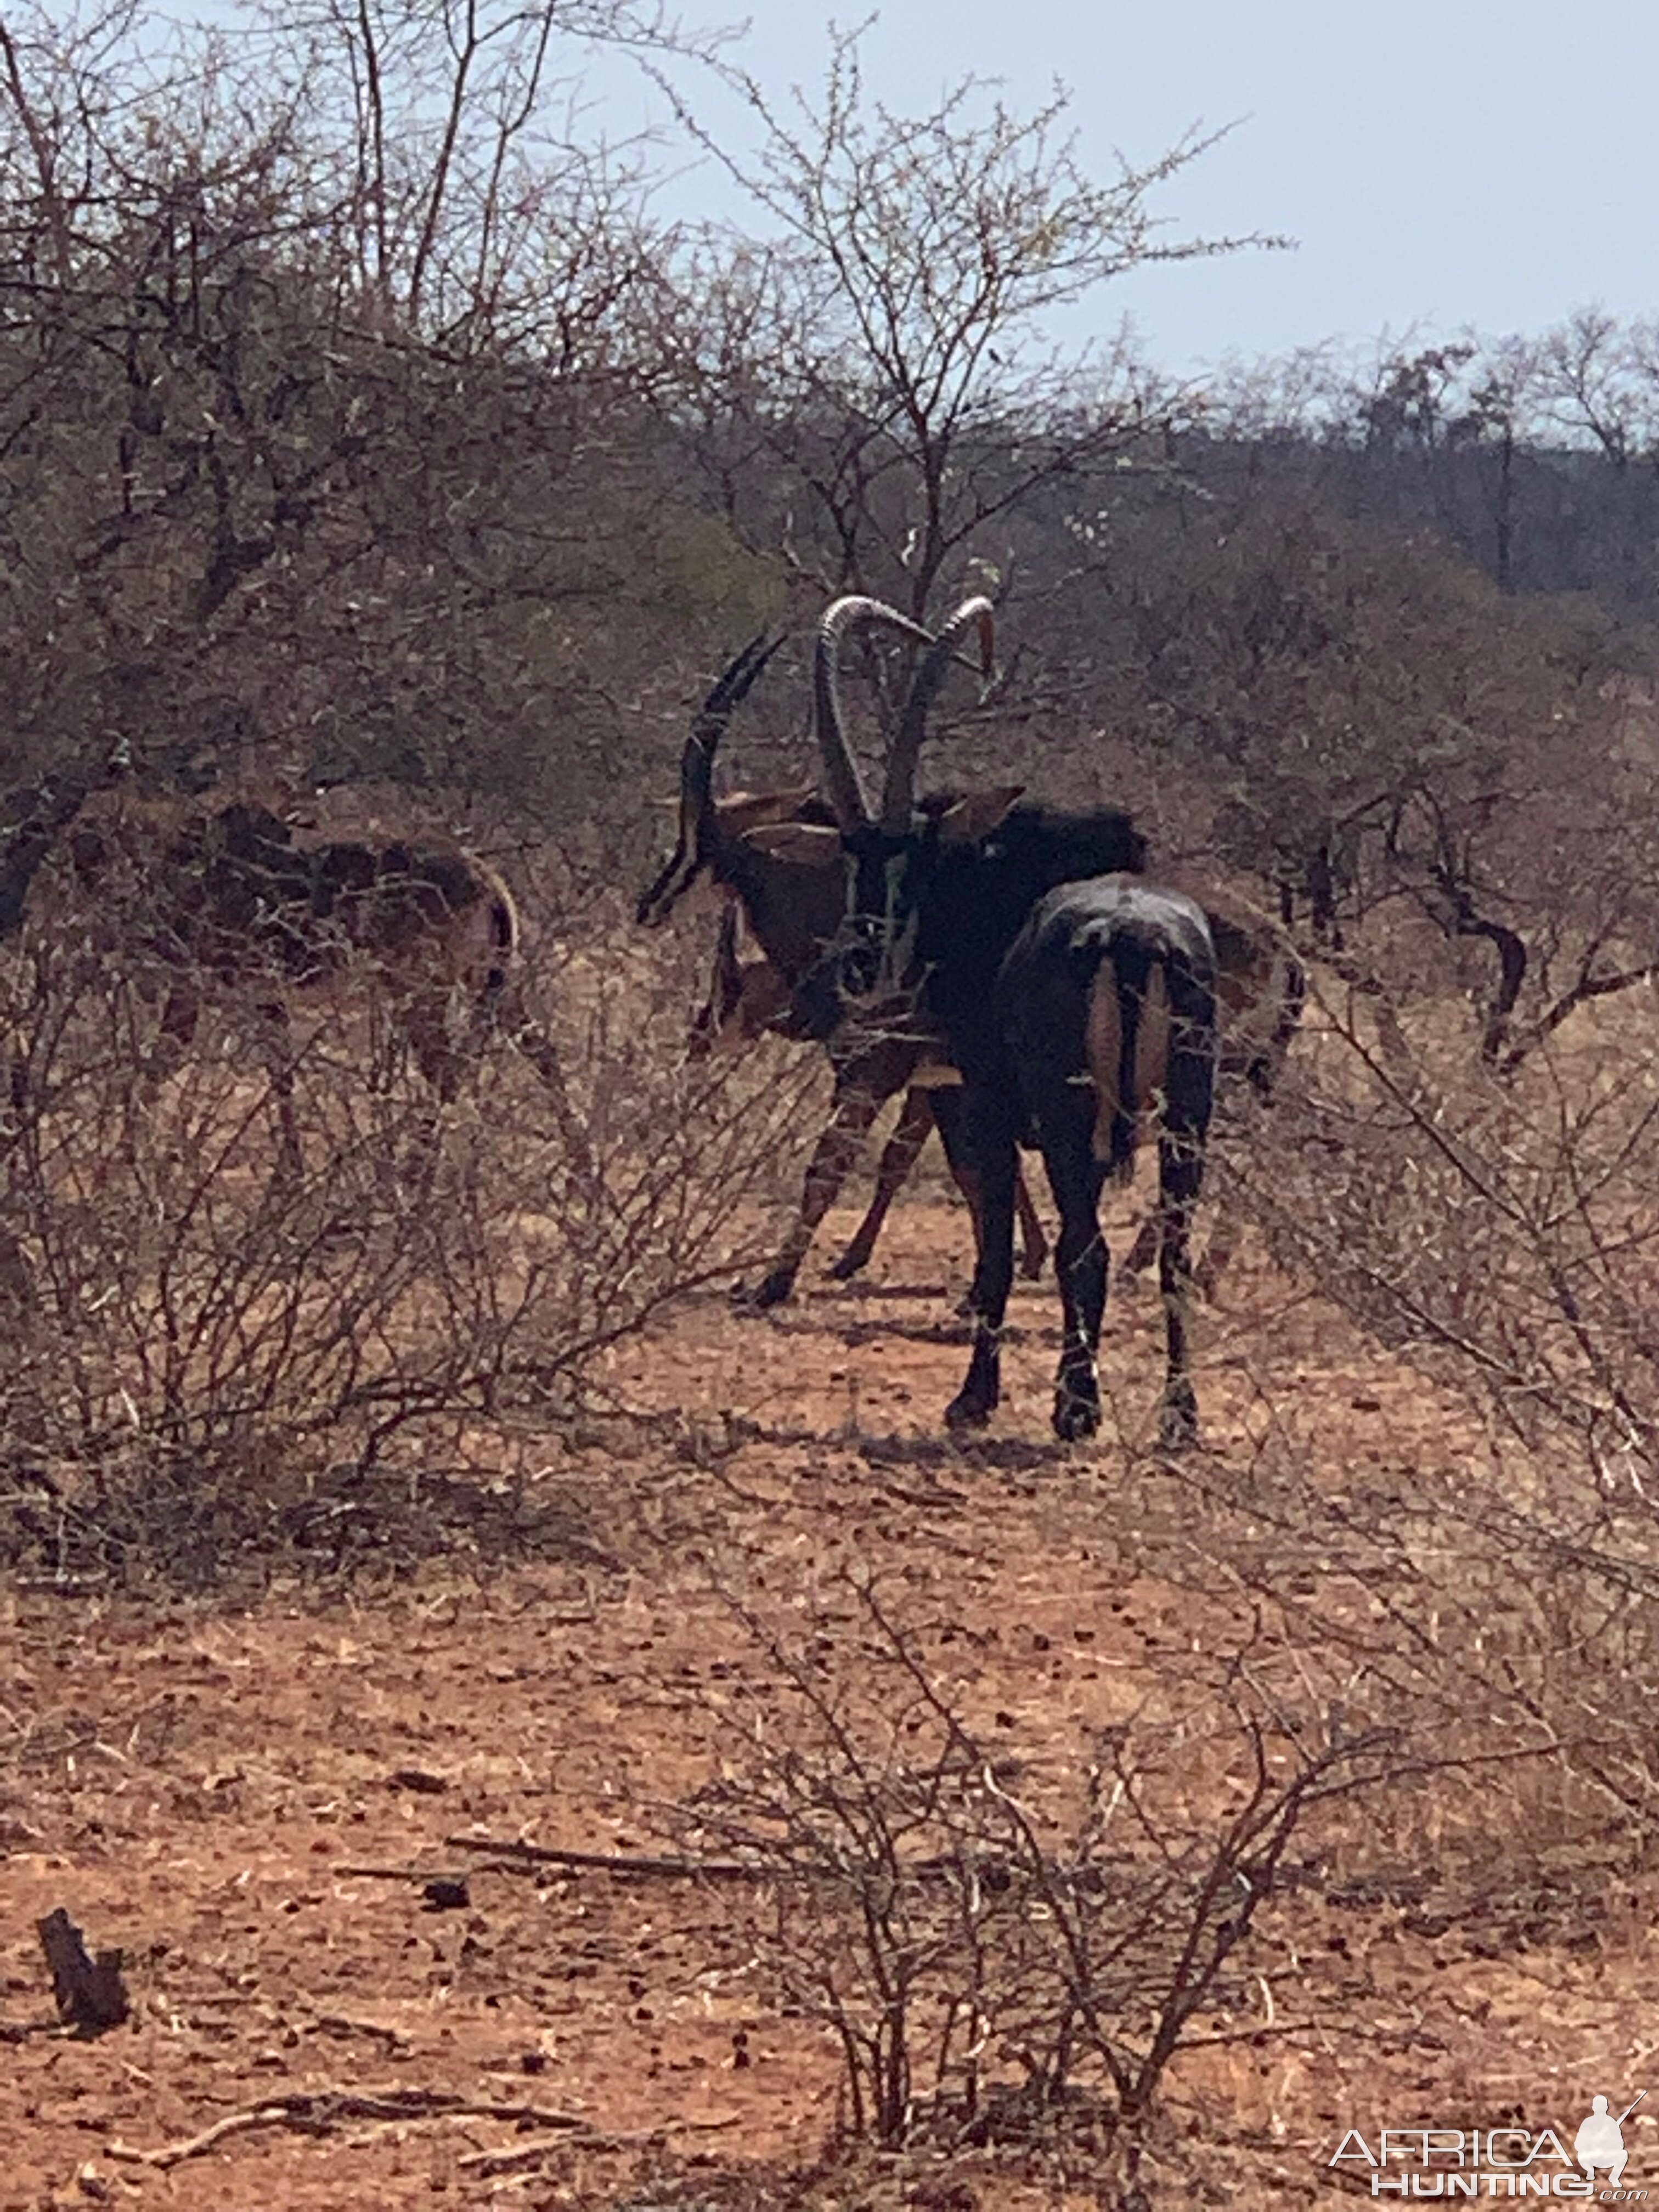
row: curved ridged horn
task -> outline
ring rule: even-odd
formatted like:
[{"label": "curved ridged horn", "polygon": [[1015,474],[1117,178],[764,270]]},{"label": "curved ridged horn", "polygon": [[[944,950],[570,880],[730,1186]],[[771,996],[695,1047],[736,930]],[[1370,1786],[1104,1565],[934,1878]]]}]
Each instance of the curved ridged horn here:
[{"label": "curved ridged horn", "polygon": [[994,610],[990,599],[977,593],[963,601],[946,619],[915,670],[890,755],[882,800],[881,823],[890,830],[906,828],[915,801],[914,786],[925,734],[927,716],[966,634],[978,629],[981,675],[988,678],[994,666]]},{"label": "curved ridged horn", "polygon": [[716,750],[735,708],[742,701],[783,640],[783,633],[769,642],[764,631],[749,642],[726,667],[696,713],[682,754],[677,843],[668,862],[640,898],[635,919],[647,925],[660,924],[691,884],[707,860],[702,830],[714,807],[712,779]]},{"label": "curved ridged horn", "polygon": [[843,830],[867,824],[871,818],[846,733],[839,687],[839,654],[842,641],[850,632],[872,627],[885,628],[923,645],[932,644],[932,634],[884,603],[855,593],[836,599],[819,620],[815,653],[814,691],[816,724],[830,799]]}]

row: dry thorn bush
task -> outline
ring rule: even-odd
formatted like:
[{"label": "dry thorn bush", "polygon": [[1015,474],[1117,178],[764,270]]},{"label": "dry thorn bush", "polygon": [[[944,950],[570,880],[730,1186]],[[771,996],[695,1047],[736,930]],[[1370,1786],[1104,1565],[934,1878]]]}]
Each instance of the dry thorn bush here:
[{"label": "dry thorn bush", "polygon": [[[1485,1056],[1466,1009],[1389,981],[1383,940],[1382,1000],[1322,979],[1305,1039],[1259,1144],[1228,1155],[1232,1200],[1254,1219],[1281,1267],[1416,1376],[1424,1449],[1385,1445],[1378,1464],[1342,1468],[1298,1435],[1294,1388],[1273,1386],[1285,1425],[1267,1439],[1248,1497],[1291,1547],[1260,1571],[1282,1592],[1292,1557],[1351,1577],[1352,1647],[1390,1646],[1389,1710],[1413,1729],[1426,1766],[1463,1763],[1467,1790],[1398,1793],[1386,1816],[1400,1850],[1436,1850],[1453,1832],[1468,1863],[1526,1875],[1560,1854],[1643,1860],[1659,1775],[1659,1722],[1644,1696],[1659,1640],[1659,1526],[1655,1525],[1659,1353],[1650,1315],[1659,1247],[1659,1042],[1644,1036],[1646,993],[1579,1012],[1507,1073]],[[1379,1714],[1375,1686],[1352,1710]],[[1327,1640],[1337,1610],[1321,1601]]]},{"label": "dry thorn bush", "polygon": [[531,1445],[582,1412],[603,1353],[678,1296],[747,1261],[814,1070],[686,1062],[684,978],[653,966],[598,922],[532,981],[524,1011],[559,1048],[564,1086],[556,1097],[506,1034],[489,1040],[476,1082],[442,1109],[412,1066],[381,978],[349,971],[325,1003],[297,1006],[275,1052],[291,1087],[305,1167],[300,1180],[282,1175],[260,982],[215,994],[188,1051],[157,1034],[168,973],[85,955],[71,927],[32,935],[4,977],[9,1078],[0,1246],[11,1354],[0,1419],[1,1543],[12,1559],[56,1576],[156,1573],[201,1583],[285,1537],[325,1559],[399,1556],[400,1526],[417,1549],[422,1498],[447,1486],[453,1505],[516,1485]]},{"label": "dry thorn bush", "polygon": [[823,2023],[840,2051],[845,2124],[887,2145],[1063,2142],[1096,2153],[1139,2129],[1178,2051],[1259,2032],[1258,1989],[1285,1966],[1282,1942],[1257,1930],[1287,1871],[1286,1848],[1315,1810],[1373,1784],[1395,1753],[1391,1731],[1333,1733],[1303,1678],[1244,1611],[1240,1643],[1143,1670],[1134,1711],[1121,1723],[1023,1744],[1000,1728],[995,1741],[929,1652],[941,1624],[901,1618],[867,1580],[843,1577],[786,1643],[733,1596],[727,1602],[782,1690],[782,1723],[729,1750],[720,1773],[673,1812],[666,1825],[681,1848],[746,1859],[763,1885],[751,1935],[782,2006]]}]

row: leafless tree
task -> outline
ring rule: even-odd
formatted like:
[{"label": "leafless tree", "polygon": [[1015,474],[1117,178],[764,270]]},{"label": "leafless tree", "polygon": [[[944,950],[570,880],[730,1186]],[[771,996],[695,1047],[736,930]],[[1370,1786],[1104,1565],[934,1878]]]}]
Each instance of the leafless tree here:
[{"label": "leafless tree", "polygon": [[1124,351],[1079,356],[1055,341],[1054,317],[1130,268],[1229,251],[1255,240],[1166,238],[1155,210],[1159,191],[1213,142],[1192,132],[1160,156],[1101,180],[1087,172],[1067,131],[1065,93],[1030,114],[1015,112],[969,76],[919,113],[888,108],[868,90],[856,32],[835,34],[822,91],[783,108],[740,66],[720,68],[730,119],[675,94],[682,125],[743,192],[759,235],[710,228],[684,241],[665,311],[694,454],[723,511],[746,541],[781,559],[815,600],[846,591],[871,592],[921,621],[966,588],[1009,588],[1010,521],[1046,487],[1063,485],[1082,504],[1091,474],[1143,440],[1158,401]]}]

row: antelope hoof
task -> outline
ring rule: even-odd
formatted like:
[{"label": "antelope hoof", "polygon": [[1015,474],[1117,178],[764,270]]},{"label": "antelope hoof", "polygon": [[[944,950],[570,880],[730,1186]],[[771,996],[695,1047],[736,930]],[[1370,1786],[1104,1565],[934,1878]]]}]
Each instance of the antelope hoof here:
[{"label": "antelope hoof", "polygon": [[1198,1422],[1196,1405],[1191,1395],[1167,1399],[1160,1419],[1159,1449],[1170,1453],[1180,1453],[1195,1446],[1198,1441]]},{"label": "antelope hoof", "polygon": [[963,1389],[947,1407],[945,1416],[945,1425],[952,1431],[988,1426],[995,1407],[995,1399],[988,1401],[979,1394]]},{"label": "antelope hoof", "polygon": [[852,1246],[827,1272],[829,1280],[848,1281],[863,1271],[869,1262],[870,1254]]},{"label": "antelope hoof", "polygon": [[1063,1386],[1056,1391],[1053,1417],[1053,1426],[1056,1437],[1064,1442],[1078,1442],[1094,1436],[1100,1427],[1101,1410],[1098,1401]]},{"label": "antelope hoof", "polygon": [[766,1311],[787,1300],[793,1292],[794,1276],[792,1271],[775,1269],[753,1287],[739,1285],[733,1290],[732,1302],[735,1309],[740,1312],[757,1313]]}]

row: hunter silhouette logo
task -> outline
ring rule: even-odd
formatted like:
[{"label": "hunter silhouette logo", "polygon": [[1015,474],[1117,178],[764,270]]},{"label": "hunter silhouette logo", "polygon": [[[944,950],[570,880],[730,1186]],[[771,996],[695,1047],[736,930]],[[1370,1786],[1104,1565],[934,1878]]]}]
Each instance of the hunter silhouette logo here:
[{"label": "hunter silhouette logo", "polygon": [[1590,2112],[1570,2139],[1549,2124],[1534,2127],[1510,2124],[1469,2129],[1416,2125],[1407,2128],[1384,2127],[1368,2141],[1362,2130],[1351,2127],[1327,2163],[1359,2180],[1361,2168],[1373,2197],[1401,2197],[1466,2200],[1518,2197],[1626,2202],[1647,2199],[1646,2188],[1622,2186],[1629,2156],[1622,2129],[1648,2094],[1644,2088],[1615,2117],[1604,2094],[1593,2095]]},{"label": "hunter silhouette logo", "polygon": [[1622,2125],[1646,2094],[1644,2089],[1616,2119],[1608,2114],[1608,2099],[1603,2094],[1594,2095],[1591,2113],[1581,2124],[1574,2139],[1574,2151],[1578,2165],[1593,2182],[1596,2170],[1606,2167],[1609,2185],[1615,2187],[1621,2182],[1628,2155],[1623,2142]]}]

